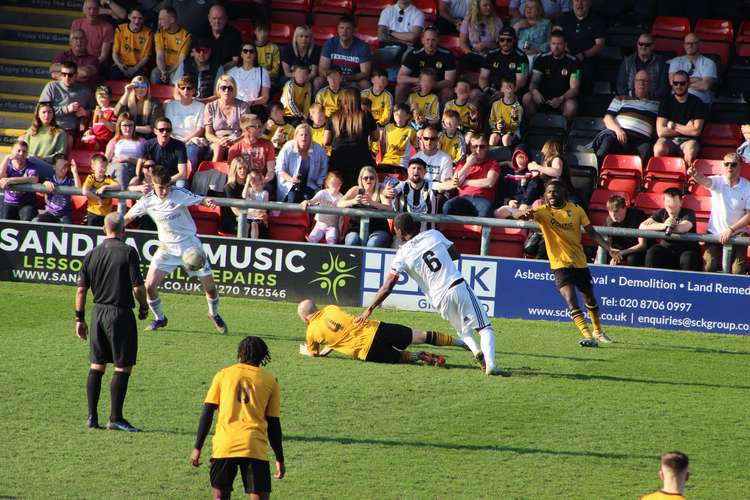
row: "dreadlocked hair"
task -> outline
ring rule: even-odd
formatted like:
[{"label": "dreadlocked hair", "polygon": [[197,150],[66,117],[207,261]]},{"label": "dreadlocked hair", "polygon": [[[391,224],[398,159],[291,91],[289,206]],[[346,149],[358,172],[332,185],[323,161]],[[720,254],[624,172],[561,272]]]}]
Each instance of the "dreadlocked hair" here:
[{"label": "dreadlocked hair", "polygon": [[254,336],[247,336],[240,342],[238,350],[238,358],[241,363],[244,363],[259,366],[264,366],[272,359],[268,348],[265,342],[260,337]]}]

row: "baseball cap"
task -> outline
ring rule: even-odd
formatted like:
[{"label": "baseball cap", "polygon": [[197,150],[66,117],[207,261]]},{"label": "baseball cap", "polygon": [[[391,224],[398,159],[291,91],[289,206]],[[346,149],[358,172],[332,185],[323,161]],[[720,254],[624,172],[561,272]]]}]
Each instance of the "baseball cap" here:
[{"label": "baseball cap", "polygon": [[516,33],[514,29],[508,26],[506,26],[501,29],[499,33],[499,37],[504,36],[509,36],[515,39],[516,37]]}]

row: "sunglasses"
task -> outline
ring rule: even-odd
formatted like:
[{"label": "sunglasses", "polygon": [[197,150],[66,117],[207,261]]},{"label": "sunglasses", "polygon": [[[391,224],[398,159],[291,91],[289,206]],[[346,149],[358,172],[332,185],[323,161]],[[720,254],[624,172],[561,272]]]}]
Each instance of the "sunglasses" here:
[{"label": "sunglasses", "polygon": [[235,89],[231,86],[221,86],[218,88],[222,91],[224,91],[229,92],[234,90]]},{"label": "sunglasses", "polygon": [[254,49],[242,49],[242,53],[254,53],[257,51]]},{"label": "sunglasses", "polygon": [[60,73],[63,78],[70,77],[72,77],[76,75],[76,72],[62,72]]},{"label": "sunglasses", "polygon": [[646,43],[638,42],[638,44],[636,44],[640,47],[644,47],[647,48],[652,46],[654,44],[652,43]]},{"label": "sunglasses", "polygon": [[400,23],[402,22],[404,17],[405,11],[404,9],[400,9],[399,12],[399,16],[397,20],[398,23]]},{"label": "sunglasses", "polygon": [[363,176],[362,179],[364,181],[371,181],[376,179],[376,177],[374,176]]},{"label": "sunglasses", "polygon": [[486,144],[474,144],[476,145],[471,145],[471,148],[476,149],[486,149],[490,147]]},{"label": "sunglasses", "polygon": [[499,40],[499,42],[503,43],[504,42],[512,43],[514,40],[514,38],[508,37],[500,37]]},{"label": "sunglasses", "polygon": [[434,141],[438,140],[438,137],[434,136],[424,136],[421,138],[425,141]]},{"label": "sunglasses", "polygon": [[190,86],[181,86],[183,87],[179,87],[179,90],[185,91],[194,90],[194,88]]},{"label": "sunglasses", "polygon": [[736,162],[723,162],[723,164],[725,167],[734,168],[738,167],[739,164]]},{"label": "sunglasses", "polygon": [[204,54],[210,52],[211,49],[209,48],[196,48],[194,49],[196,53]]},{"label": "sunglasses", "polygon": [[122,123],[121,126],[122,127],[130,128],[134,126],[134,123],[130,122],[131,123]]},{"label": "sunglasses", "polygon": [[151,169],[156,164],[150,163],[148,164],[142,164],[142,169]]},{"label": "sunglasses", "polygon": [[683,86],[687,85],[687,81],[673,81],[672,84],[674,86]]},{"label": "sunglasses", "polygon": [[156,130],[161,133],[167,133],[172,131],[172,128],[157,128]]}]

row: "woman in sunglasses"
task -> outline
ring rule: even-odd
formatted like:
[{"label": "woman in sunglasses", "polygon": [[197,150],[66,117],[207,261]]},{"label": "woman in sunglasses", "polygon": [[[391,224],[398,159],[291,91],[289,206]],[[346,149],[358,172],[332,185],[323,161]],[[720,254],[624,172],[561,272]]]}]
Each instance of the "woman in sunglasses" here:
[{"label": "woman in sunglasses", "polygon": [[136,164],[142,153],[146,141],[142,137],[138,137],[135,132],[135,122],[131,117],[130,113],[126,111],[119,115],[115,127],[115,135],[108,143],[105,150],[105,155],[109,162],[106,173],[114,177],[121,186],[126,186],[130,180],[136,173]]},{"label": "woman in sunglasses", "polygon": [[64,154],[66,150],[67,137],[67,133],[57,125],[53,105],[49,102],[41,102],[37,104],[34,114],[34,118],[31,126],[21,138],[28,144],[28,155],[39,159],[49,164],[54,164],[53,158],[58,154]]},{"label": "woman in sunglasses", "polygon": [[196,85],[192,76],[182,75],[175,85],[175,99],[165,104],[165,115],[172,122],[172,137],[186,144],[187,157],[195,171],[202,161],[208,159],[210,153],[207,141],[204,137],[205,129],[203,122],[205,105],[196,98]]},{"label": "woman in sunglasses", "polygon": [[[376,171],[372,166],[363,166],[359,173],[357,185],[350,188],[337,204],[339,207],[350,208],[360,208],[368,210],[380,210],[387,211],[393,209],[389,200],[385,195],[386,187],[379,183]],[[360,219],[356,217],[350,217],[349,225],[344,240],[345,245],[360,246],[374,247],[387,248],[391,246],[392,238],[387,219],[383,218],[370,218],[369,223],[369,234],[365,243],[360,237]]]},{"label": "woman in sunglasses", "polygon": [[129,84],[125,86],[124,93],[115,107],[115,115],[119,116],[122,112],[127,111],[135,123],[135,132],[145,137],[152,136],[152,128],[157,117],[163,116],[162,107],[158,100],[151,98],[150,85],[147,78],[139,75],[134,77]]},{"label": "woman in sunglasses", "polygon": [[243,114],[249,113],[250,109],[246,102],[237,98],[237,84],[234,78],[228,75],[222,75],[217,81],[215,88],[215,95],[217,99],[207,104],[204,113],[205,135],[211,147],[214,162],[223,161],[229,148],[242,137],[242,133],[240,121]]},{"label": "woman in sunglasses", "polygon": [[237,96],[251,106],[264,106],[268,102],[270,95],[271,82],[269,73],[266,69],[258,65],[257,60],[257,52],[255,47],[251,42],[243,45],[241,52],[241,59],[237,62],[237,66],[228,71],[227,75],[233,78],[237,84]]}]

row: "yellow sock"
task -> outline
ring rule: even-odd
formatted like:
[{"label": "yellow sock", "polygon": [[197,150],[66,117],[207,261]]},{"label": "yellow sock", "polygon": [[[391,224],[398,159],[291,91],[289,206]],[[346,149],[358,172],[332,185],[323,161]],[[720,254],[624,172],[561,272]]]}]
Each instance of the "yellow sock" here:
[{"label": "yellow sock", "polygon": [[404,363],[411,363],[412,361],[412,355],[409,351],[403,350],[405,351],[401,351],[401,362]]},{"label": "yellow sock", "polygon": [[600,319],[598,304],[592,307],[586,305],[587,310],[588,310],[593,329],[594,335],[599,335],[602,331],[602,327]]},{"label": "yellow sock", "polygon": [[592,335],[586,323],[584,315],[580,309],[575,309],[571,311],[571,316],[575,324],[579,329],[583,336],[588,339],[592,338]]},{"label": "yellow sock", "polygon": [[426,331],[426,343],[437,346],[450,346],[454,345],[455,338],[450,335],[434,331]]}]

